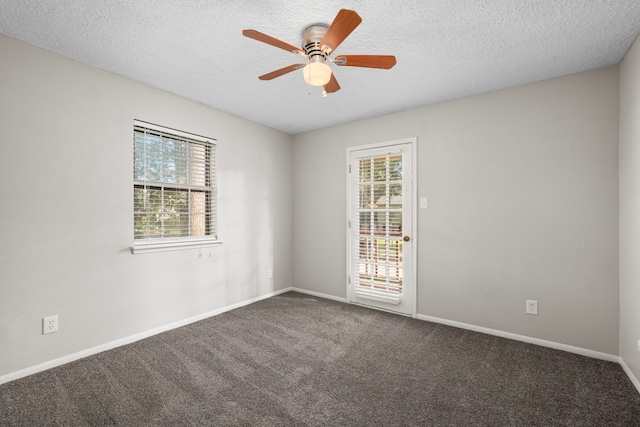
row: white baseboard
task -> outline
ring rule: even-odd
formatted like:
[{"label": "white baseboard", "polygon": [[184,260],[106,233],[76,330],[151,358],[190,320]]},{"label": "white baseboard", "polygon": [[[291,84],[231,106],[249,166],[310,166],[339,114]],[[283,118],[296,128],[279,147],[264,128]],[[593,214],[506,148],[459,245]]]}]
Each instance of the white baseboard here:
[{"label": "white baseboard", "polygon": [[619,362],[625,372],[639,393],[640,393],[640,382],[635,376],[622,357],[619,358]]},{"label": "white baseboard", "polygon": [[331,295],[321,293],[304,289],[294,287],[289,289],[289,290],[317,297],[331,300],[346,303],[347,299],[346,298],[338,297]]},{"label": "white baseboard", "polygon": [[446,325],[500,337],[524,342],[581,355],[593,358],[619,363],[620,359],[619,356],[573,346],[545,340],[517,334],[493,329],[436,317],[418,314],[417,319]]},{"label": "white baseboard", "polygon": [[174,329],[242,307],[259,301],[268,298],[293,290],[292,288],[287,288],[282,290],[271,292],[267,294],[234,304],[159,327],[110,342],[87,349],[65,356],[30,367],[15,372],[0,376],[0,384],[2,384],[40,372],[59,366],[99,353],[132,343],[151,336]]},{"label": "white baseboard", "polygon": [[[417,319],[446,325],[505,338],[533,344],[564,351],[589,357],[621,364],[623,368],[634,384],[640,390],[640,384],[623,362],[619,356],[550,341],[517,334],[493,329],[436,317],[426,315],[418,314]],[[335,296],[293,287],[288,290],[310,295],[317,297],[346,303],[348,299]]]}]

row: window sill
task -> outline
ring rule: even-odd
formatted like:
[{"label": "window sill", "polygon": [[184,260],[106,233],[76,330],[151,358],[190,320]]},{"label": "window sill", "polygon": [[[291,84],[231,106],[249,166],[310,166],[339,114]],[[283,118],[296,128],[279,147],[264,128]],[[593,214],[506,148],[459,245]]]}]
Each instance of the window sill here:
[{"label": "window sill", "polygon": [[158,242],[147,242],[134,244],[131,248],[131,254],[138,254],[160,252],[202,248],[222,245],[222,241],[218,240],[192,240],[190,241],[180,241]]}]

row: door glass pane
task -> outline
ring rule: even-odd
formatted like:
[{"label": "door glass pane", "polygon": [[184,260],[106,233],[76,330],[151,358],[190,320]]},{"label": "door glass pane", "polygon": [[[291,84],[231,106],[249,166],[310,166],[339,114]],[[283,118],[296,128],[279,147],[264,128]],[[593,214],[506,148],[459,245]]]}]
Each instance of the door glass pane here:
[{"label": "door glass pane", "polygon": [[390,236],[402,236],[402,212],[389,212],[388,214],[389,216],[387,224],[388,228],[388,232]]},{"label": "door glass pane", "polygon": [[358,236],[356,245],[358,266],[356,284],[359,288],[392,295],[400,295],[402,291],[402,192],[402,155],[390,155],[362,159],[358,161],[359,169],[357,187],[358,219],[357,228]]},{"label": "door glass pane", "polygon": [[389,157],[389,181],[402,181],[402,158],[401,154],[396,156]]},{"label": "door glass pane", "polygon": [[372,222],[373,213],[371,212],[359,212],[359,217],[358,228],[360,233],[367,233],[367,234],[371,232]]}]

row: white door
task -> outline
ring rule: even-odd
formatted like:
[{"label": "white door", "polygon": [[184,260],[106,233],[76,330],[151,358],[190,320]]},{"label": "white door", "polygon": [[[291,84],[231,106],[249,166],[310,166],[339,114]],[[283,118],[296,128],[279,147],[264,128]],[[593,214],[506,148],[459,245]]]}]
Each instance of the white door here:
[{"label": "white door", "polygon": [[372,147],[352,147],[348,150],[349,164],[349,204],[348,263],[349,267],[347,299],[351,302],[415,317],[414,238],[413,234],[414,222],[413,156],[414,140],[403,140]]}]

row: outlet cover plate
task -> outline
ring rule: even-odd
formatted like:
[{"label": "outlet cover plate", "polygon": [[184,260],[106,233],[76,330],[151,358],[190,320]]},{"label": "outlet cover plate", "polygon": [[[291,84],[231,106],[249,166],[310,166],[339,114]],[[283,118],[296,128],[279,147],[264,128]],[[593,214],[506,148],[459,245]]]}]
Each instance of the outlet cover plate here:
[{"label": "outlet cover plate", "polygon": [[50,316],[42,318],[42,331],[43,335],[53,333],[58,331],[58,315],[53,315],[55,316]]},{"label": "outlet cover plate", "polygon": [[538,301],[532,300],[526,300],[526,312],[527,314],[538,315]]}]

